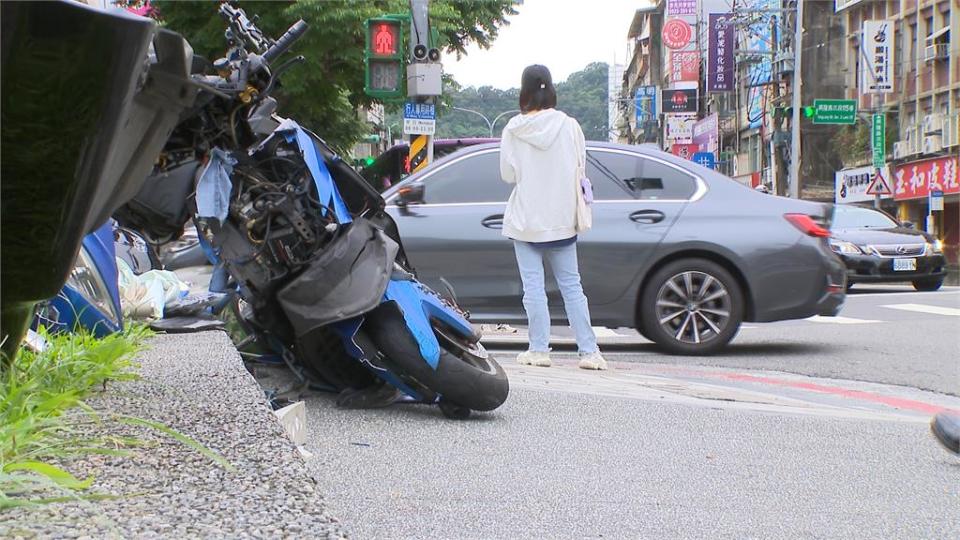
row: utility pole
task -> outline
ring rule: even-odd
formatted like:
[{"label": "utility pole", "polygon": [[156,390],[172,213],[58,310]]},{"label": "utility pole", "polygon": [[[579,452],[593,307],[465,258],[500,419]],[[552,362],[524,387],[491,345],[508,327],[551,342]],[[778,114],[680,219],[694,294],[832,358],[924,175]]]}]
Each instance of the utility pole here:
[{"label": "utility pole", "polygon": [[792,83],[792,128],[789,185],[789,193],[792,198],[800,198],[800,178],[801,136],[800,124],[802,103],[802,44],[803,26],[804,0],[797,0],[794,40],[793,44],[795,57],[794,68],[794,75]]},{"label": "utility pole", "polygon": [[[773,114],[773,129],[770,135],[771,173],[772,192],[777,195],[784,195],[783,183],[781,179],[780,171],[783,158],[783,154],[779,150],[776,137],[781,131],[783,122],[782,114]],[[772,44],[772,64],[776,67],[779,49],[778,47],[779,41],[775,18],[771,18],[770,24],[771,28]],[[777,112],[780,98],[780,83],[774,80],[771,86],[773,97],[774,110]],[[780,21],[782,22],[785,18],[781,16]],[[778,76],[775,72],[773,76]]]},{"label": "utility pole", "polygon": [[[407,65],[406,78],[409,98],[413,99],[416,105],[416,118],[432,122],[433,128],[427,131],[410,131],[410,159],[412,173],[434,161],[434,140],[436,102],[442,91],[440,56],[439,50],[431,47],[429,21],[429,0],[410,0],[411,20],[410,36],[409,40],[411,63]],[[423,118],[424,115],[432,118]]]}]

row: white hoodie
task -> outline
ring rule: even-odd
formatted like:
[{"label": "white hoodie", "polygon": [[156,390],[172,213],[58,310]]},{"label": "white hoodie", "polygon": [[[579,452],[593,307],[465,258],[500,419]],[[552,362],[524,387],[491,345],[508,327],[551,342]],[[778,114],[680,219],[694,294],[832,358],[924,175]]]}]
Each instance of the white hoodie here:
[{"label": "white hoodie", "polygon": [[581,152],[579,164],[585,162],[583,133],[577,121],[559,110],[548,109],[533,113],[514,116],[504,128],[501,141],[500,168],[503,181],[516,184],[508,202],[504,217],[502,235],[513,239],[528,242],[547,242],[567,239],[576,235],[576,198],[579,185],[577,152]]}]

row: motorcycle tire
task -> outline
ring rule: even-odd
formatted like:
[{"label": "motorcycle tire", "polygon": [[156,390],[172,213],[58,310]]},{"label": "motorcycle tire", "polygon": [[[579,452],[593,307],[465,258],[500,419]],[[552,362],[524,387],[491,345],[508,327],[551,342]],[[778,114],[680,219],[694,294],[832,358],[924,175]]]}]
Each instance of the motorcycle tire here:
[{"label": "motorcycle tire", "polygon": [[446,415],[449,410],[454,418],[464,418],[469,415],[463,409],[486,411],[495,409],[504,403],[509,393],[509,382],[501,366],[491,357],[478,342],[472,339],[452,337],[454,333],[438,327],[434,329],[441,346],[438,366],[435,370],[422,358],[418,344],[408,328],[401,312],[395,307],[384,305],[370,313],[365,324],[365,329],[378,350],[385,355],[393,368],[403,377],[410,377],[441,396],[442,410]]}]

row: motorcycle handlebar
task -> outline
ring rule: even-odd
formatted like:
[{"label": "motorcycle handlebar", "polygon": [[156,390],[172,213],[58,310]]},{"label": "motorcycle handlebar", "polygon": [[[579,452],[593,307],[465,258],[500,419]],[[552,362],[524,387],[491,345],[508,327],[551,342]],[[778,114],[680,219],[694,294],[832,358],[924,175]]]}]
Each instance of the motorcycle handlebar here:
[{"label": "motorcycle handlebar", "polygon": [[301,19],[289,28],[261,57],[267,62],[271,63],[285,52],[298,40],[303,36],[310,26]]}]

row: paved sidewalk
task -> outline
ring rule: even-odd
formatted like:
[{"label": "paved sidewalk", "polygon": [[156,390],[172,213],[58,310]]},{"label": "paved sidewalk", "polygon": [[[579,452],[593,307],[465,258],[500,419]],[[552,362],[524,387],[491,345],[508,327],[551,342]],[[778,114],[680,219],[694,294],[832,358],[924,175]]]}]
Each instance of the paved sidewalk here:
[{"label": "paved sidewalk", "polygon": [[87,402],[101,414],[120,413],[163,423],[220,454],[237,469],[230,473],[192,449],[153,430],[135,428],[107,421],[97,427],[95,435],[136,436],[148,445],[130,448],[131,457],[89,456],[62,465],[82,479],[92,475],[95,481],[90,493],[118,496],[106,501],[57,504],[6,511],[0,515],[0,538],[341,538],[347,536],[338,521],[328,513],[327,504],[293,444],[287,439],[255,380],[250,376],[227,336],[220,331],[195,334],[157,336],[139,358],[141,381],[108,384],[108,390]]}]

